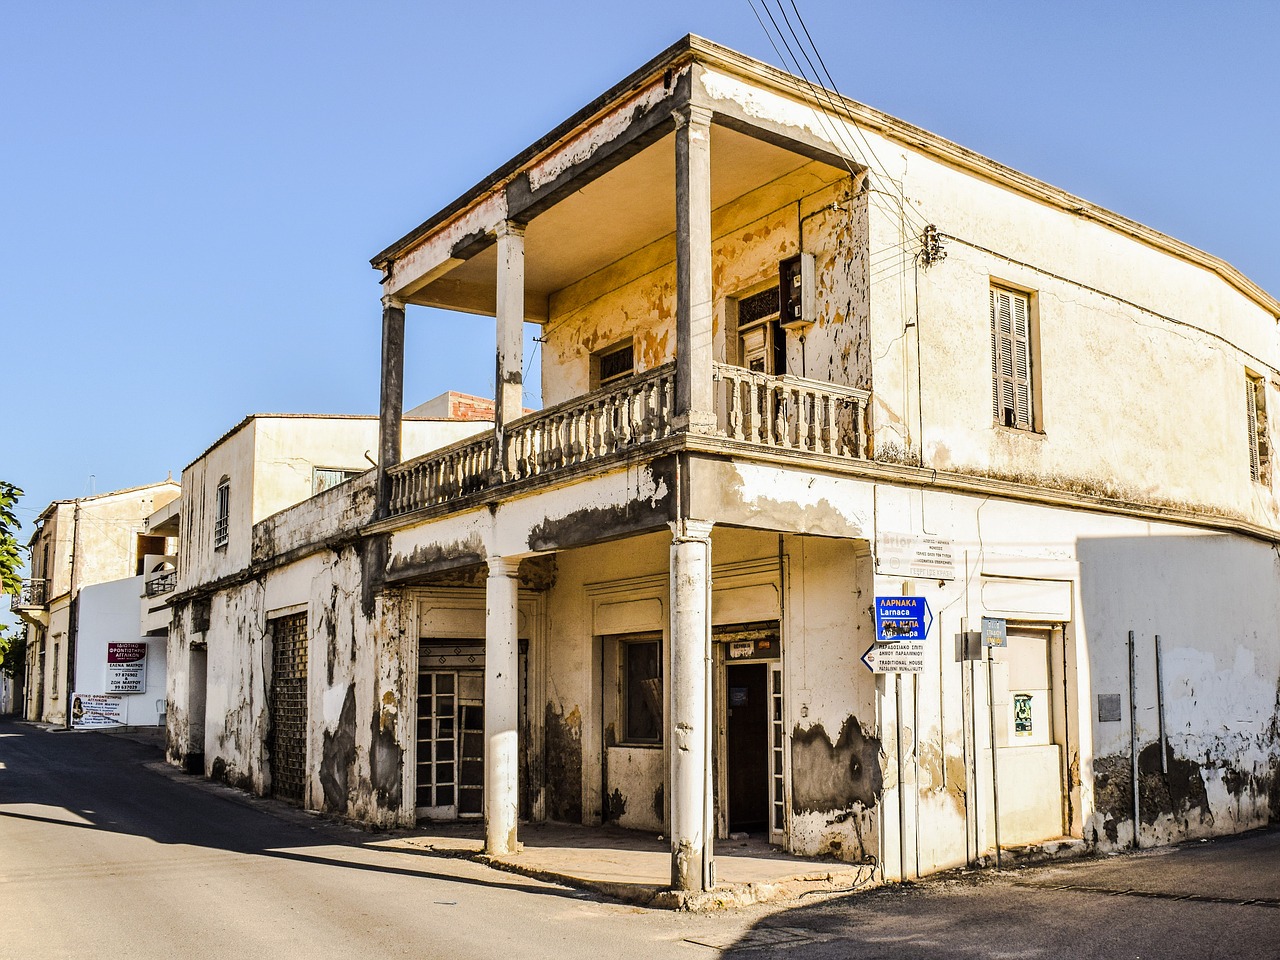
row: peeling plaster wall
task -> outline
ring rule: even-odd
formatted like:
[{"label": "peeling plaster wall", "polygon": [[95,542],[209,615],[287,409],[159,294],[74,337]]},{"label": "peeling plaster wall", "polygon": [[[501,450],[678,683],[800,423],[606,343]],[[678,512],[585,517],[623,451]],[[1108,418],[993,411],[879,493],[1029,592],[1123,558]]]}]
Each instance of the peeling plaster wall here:
[{"label": "peeling plaster wall", "polygon": [[[1080,216],[1043,204],[868,134],[914,213],[906,234],[918,236],[921,221],[969,242],[946,241],[946,260],[918,270],[912,258],[918,242],[897,253],[905,237],[894,184],[881,180],[870,223],[872,338],[876,344],[874,420],[878,456],[936,467],[1157,504],[1238,516],[1276,527],[1280,517],[1273,489],[1251,482],[1244,397],[1246,368],[1268,381],[1269,411],[1280,403],[1274,370],[1279,365],[1274,316],[1208,271]],[[993,427],[989,295],[993,283],[1030,292],[1033,318],[1033,362],[1040,385],[1035,402],[1038,432]]]},{"label": "peeling plaster wall", "polygon": [[804,855],[830,855],[850,862],[879,856],[877,805],[888,786],[877,725],[876,682],[858,659],[870,643],[873,629],[867,614],[873,602],[870,563],[864,543],[789,535],[784,541],[789,571],[783,647],[787,701],[787,731],[790,736],[791,851]]},{"label": "peeling plaster wall", "polygon": [[[737,344],[726,345],[726,298],[755,293],[777,283],[779,262],[800,252],[799,219],[804,216],[804,249],[815,254],[818,316],[802,354],[798,341],[788,338],[787,372],[859,387],[869,386],[871,365],[868,336],[869,311],[866,280],[866,198],[854,194],[848,177],[830,184],[831,171],[810,163],[713,211],[714,356],[721,361],[736,354]],[[567,400],[590,390],[590,354],[633,335],[636,370],[651,369],[675,359],[675,240],[672,234],[551,296],[543,363],[543,397],[547,406]],[[669,139],[650,149],[670,149]]]},{"label": "peeling plaster wall", "polygon": [[208,642],[208,718],[205,734],[206,767],[210,776],[257,793],[270,792],[268,745],[270,669],[270,625],[273,614],[306,610],[308,635],[308,740],[306,806],[379,826],[413,823],[411,807],[406,806],[404,746],[410,734],[410,677],[408,671],[405,600],[394,591],[365,604],[361,551],[349,546],[338,552],[314,556],[256,581],[219,592],[213,597]]}]

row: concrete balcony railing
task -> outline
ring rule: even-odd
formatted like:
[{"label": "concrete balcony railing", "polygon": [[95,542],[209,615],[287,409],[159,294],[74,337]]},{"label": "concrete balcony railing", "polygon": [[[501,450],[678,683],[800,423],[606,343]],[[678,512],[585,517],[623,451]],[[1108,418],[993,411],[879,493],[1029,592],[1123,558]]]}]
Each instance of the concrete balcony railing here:
[{"label": "concrete balcony railing", "polygon": [[777,449],[858,459],[868,456],[868,422],[870,392],[827,382],[791,376],[773,376],[725,364],[714,364],[717,416],[720,434],[726,438]]},{"label": "concrete balcony railing", "polygon": [[[388,469],[390,516],[400,516],[512,482],[527,480],[614,459],[617,455],[675,435],[675,363],[671,363],[514,421],[503,431],[500,456],[497,439],[492,435],[463,441]],[[867,452],[869,392],[834,384],[794,377],[775,377],[723,364],[714,364],[718,424],[715,437],[781,450],[862,459]]]}]

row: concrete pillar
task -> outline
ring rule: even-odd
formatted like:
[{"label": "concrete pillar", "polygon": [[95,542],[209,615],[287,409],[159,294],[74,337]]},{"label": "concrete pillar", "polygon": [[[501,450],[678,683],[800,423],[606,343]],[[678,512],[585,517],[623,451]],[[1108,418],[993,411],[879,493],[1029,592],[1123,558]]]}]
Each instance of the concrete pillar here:
[{"label": "concrete pillar", "polygon": [[401,428],[403,416],[404,342],[405,332],[405,304],[393,296],[383,296],[383,325],[378,468],[377,469],[378,516],[386,516],[390,493],[387,471],[401,461]]},{"label": "concrete pillar", "polygon": [[491,557],[488,561],[485,662],[485,800],[486,852],[492,855],[511,854],[517,850],[519,679],[518,627],[518,559]]},{"label": "concrete pillar", "polygon": [[677,354],[676,383],[676,422],[695,432],[711,432],[716,424],[712,375],[713,349],[713,295],[711,243],[711,202],[710,109],[690,103],[673,114],[676,122]]},{"label": "concrete pillar", "polygon": [[504,425],[520,417],[523,411],[523,326],[525,311],[524,225],[505,220],[497,228],[497,327],[496,422],[499,433]]},{"label": "concrete pillar", "polygon": [[711,522],[686,519],[672,522],[673,536],[670,559],[670,650],[668,682],[669,696],[669,784],[671,828],[671,885],[674,890],[708,890],[713,882],[712,860],[713,822],[710,750],[711,586]]}]

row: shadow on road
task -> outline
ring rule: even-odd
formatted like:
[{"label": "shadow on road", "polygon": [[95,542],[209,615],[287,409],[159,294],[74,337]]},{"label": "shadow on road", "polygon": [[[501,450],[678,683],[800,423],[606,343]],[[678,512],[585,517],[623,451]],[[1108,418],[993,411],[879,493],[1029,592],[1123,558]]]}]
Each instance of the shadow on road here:
[{"label": "shadow on road", "polygon": [[[273,804],[187,775],[170,776],[147,769],[146,765],[164,760],[160,747],[96,732],[52,732],[0,716],[0,819],[78,830],[103,831],[144,837],[161,844],[189,846],[343,869],[520,891],[554,897],[578,898],[579,892],[527,882],[517,883],[420,869],[423,851],[372,846],[386,837],[335,824],[286,808],[272,815]],[[306,847],[349,847],[351,857],[306,852]],[[413,866],[395,865],[393,860],[412,862]]]}]

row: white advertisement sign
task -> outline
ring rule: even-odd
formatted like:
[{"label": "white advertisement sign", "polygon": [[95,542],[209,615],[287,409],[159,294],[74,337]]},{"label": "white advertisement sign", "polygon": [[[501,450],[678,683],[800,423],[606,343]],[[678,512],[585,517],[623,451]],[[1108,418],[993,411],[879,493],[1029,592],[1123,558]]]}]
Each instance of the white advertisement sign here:
[{"label": "white advertisement sign", "polygon": [[875,561],[877,573],[890,576],[939,580],[953,580],[957,578],[954,542],[949,539],[927,534],[895,533],[881,530],[877,536]]},{"label": "white advertisement sign", "polygon": [[145,643],[134,642],[126,643],[113,642],[108,644],[106,680],[106,692],[111,693],[146,693],[146,661],[147,647]]},{"label": "white advertisement sign", "polygon": [[90,694],[74,693],[72,697],[72,727],[76,729],[90,729],[123,726],[125,722],[123,701],[121,697],[104,694]]}]

